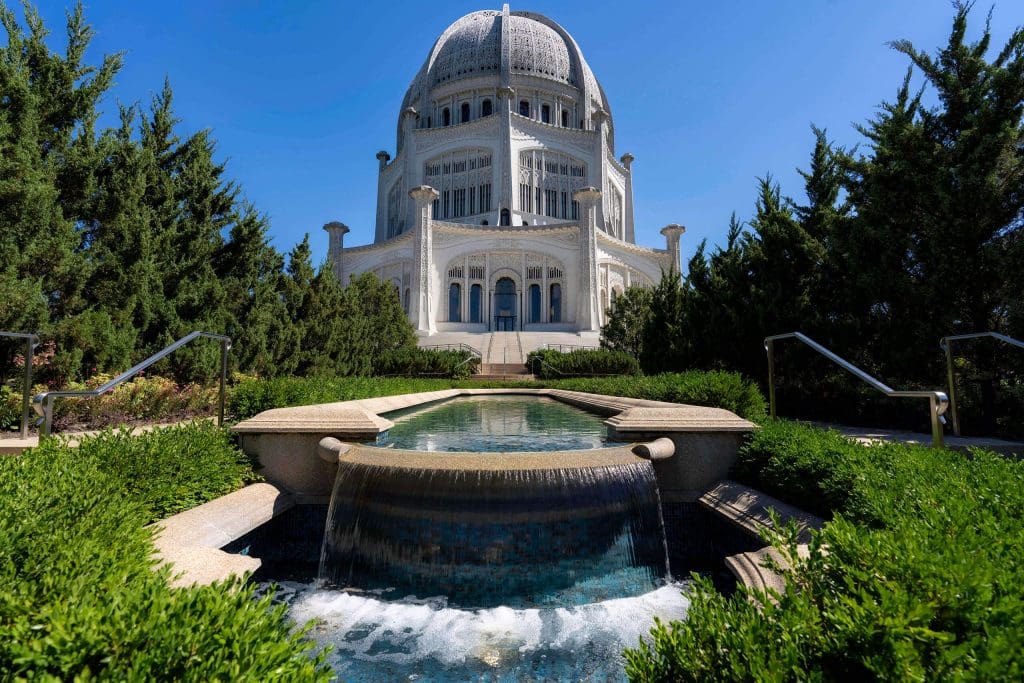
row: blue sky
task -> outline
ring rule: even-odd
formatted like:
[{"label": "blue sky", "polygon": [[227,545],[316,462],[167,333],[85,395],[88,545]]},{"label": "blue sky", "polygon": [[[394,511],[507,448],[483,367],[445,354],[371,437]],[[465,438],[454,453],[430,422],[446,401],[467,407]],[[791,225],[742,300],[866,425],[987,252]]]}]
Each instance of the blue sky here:
[{"label": "blue sky", "polygon": [[[684,263],[701,239],[722,242],[731,212],[746,220],[752,213],[756,178],[769,172],[781,182],[784,195],[803,198],[797,168],[805,168],[812,144],[811,123],[824,127],[837,143],[848,146],[863,142],[853,125],[871,118],[878,103],[893,96],[908,62],[885,43],[905,38],[931,53],[946,41],[954,10],[948,0],[721,0],[717,2],[594,2],[537,2],[511,8],[546,13],[573,34],[611,101],[618,154],[632,152],[638,243],[664,248],[659,229],[669,222],[688,226],[682,245]],[[320,225],[338,219],[352,227],[348,246],[372,241],[376,195],[376,151],[394,152],[396,116],[405,90],[443,28],[472,10],[501,7],[460,0],[442,3],[268,2],[220,0],[136,1],[94,0],[86,3],[86,17],[97,32],[89,57],[96,63],[104,53],[125,50],[125,67],[104,107],[106,124],[116,124],[116,102],[147,102],[169,76],[183,135],[210,127],[230,176],[241,184],[246,197],[270,218],[274,245],[287,251],[309,231],[316,260],[325,257],[327,238]],[[1000,0],[995,6],[992,25],[996,50],[1024,19],[1024,1]],[[52,45],[63,49],[65,0],[48,0],[37,5],[53,34]],[[972,16],[971,35],[979,35],[989,6],[979,4]]]}]

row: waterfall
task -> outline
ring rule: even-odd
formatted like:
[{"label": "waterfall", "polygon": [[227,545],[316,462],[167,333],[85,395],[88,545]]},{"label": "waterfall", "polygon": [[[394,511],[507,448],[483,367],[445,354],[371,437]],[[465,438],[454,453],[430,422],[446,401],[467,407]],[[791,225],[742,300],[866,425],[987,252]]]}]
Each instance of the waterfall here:
[{"label": "waterfall", "polygon": [[320,579],[323,585],[377,593],[394,598],[443,596],[459,606],[580,604],[644,593],[663,583],[668,574],[665,538],[654,471],[648,462],[542,469],[436,469],[341,461],[330,503],[321,556]]}]

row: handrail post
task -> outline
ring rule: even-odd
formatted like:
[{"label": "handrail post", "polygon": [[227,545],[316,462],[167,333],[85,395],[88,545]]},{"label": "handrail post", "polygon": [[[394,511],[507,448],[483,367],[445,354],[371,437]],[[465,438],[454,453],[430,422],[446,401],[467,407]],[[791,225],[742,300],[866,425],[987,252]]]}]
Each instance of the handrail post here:
[{"label": "handrail post", "polygon": [[774,341],[770,339],[766,339],[764,343],[767,356],[768,374],[769,402],[770,416],[773,420],[777,417],[776,410],[776,397],[774,377],[774,355],[773,353]]},{"label": "handrail post", "polygon": [[43,400],[42,405],[43,416],[41,422],[40,435],[40,440],[51,436],[54,407],[54,397],[46,395]]},{"label": "handrail post", "polygon": [[951,415],[953,433],[957,436],[961,436],[961,431],[958,413],[954,375],[953,360],[951,347],[952,341],[947,338],[943,338],[939,343],[944,349],[946,357],[947,370],[948,392],[949,408]]},{"label": "handrail post", "polygon": [[25,339],[26,345],[24,357],[25,370],[22,403],[22,415],[20,433],[21,439],[28,439],[28,434],[29,424],[31,417],[31,409],[30,402],[32,387],[32,370],[33,364],[34,338],[30,336]]},{"label": "handrail post", "polygon": [[226,385],[228,365],[228,353],[231,347],[231,342],[228,338],[221,341],[221,369],[219,399],[218,426],[223,426],[225,409],[226,393]]},{"label": "handrail post", "polygon": [[930,417],[931,421],[933,448],[944,448],[944,436],[938,408],[937,397],[933,394],[929,399]]}]

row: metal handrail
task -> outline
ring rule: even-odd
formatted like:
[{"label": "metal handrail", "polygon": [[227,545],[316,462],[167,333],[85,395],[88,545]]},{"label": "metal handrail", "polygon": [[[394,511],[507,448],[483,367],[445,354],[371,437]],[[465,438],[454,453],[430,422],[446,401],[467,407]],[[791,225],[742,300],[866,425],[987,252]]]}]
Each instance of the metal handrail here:
[{"label": "metal handrail", "polygon": [[1024,349],[1024,342],[1006,335],[994,332],[980,332],[941,337],[939,344],[946,354],[948,393],[953,432],[959,437],[961,433],[954,381],[953,360],[951,348],[951,341],[984,338],[988,337]]},{"label": "metal handrail", "polygon": [[557,350],[564,353],[563,349],[570,349],[570,351],[581,350],[596,350],[600,348],[599,346],[581,345],[576,345],[553,343],[546,343],[543,348],[546,350]]},{"label": "metal handrail", "polygon": [[482,355],[480,351],[470,345],[463,343],[451,343],[445,344],[426,345],[419,347],[426,350],[467,351],[476,356],[482,358]]},{"label": "metal handrail", "polygon": [[226,391],[227,355],[231,347],[231,339],[223,335],[199,331],[195,331],[180,339],[93,390],[57,391],[42,392],[33,398],[33,407],[41,419],[37,422],[41,424],[40,437],[48,437],[51,433],[55,399],[66,397],[94,397],[104,394],[170,354],[179,348],[200,337],[216,339],[221,341],[221,371],[219,401],[218,425],[223,426]]},{"label": "metal handrail", "polygon": [[766,337],[763,342],[767,354],[770,414],[772,418],[776,418],[776,408],[773,347],[775,341],[792,338],[800,341],[879,391],[891,397],[928,398],[932,433],[932,442],[934,447],[941,448],[945,444],[942,426],[946,421],[942,416],[948,406],[949,401],[945,392],[924,390],[895,390],[800,332],[791,332]]},{"label": "metal handrail", "polygon": [[35,334],[0,331],[0,337],[16,338],[25,340],[24,364],[25,364],[20,435],[22,439],[28,438],[28,430],[31,417],[30,400],[32,385],[32,374],[33,352],[39,341],[39,337]]}]

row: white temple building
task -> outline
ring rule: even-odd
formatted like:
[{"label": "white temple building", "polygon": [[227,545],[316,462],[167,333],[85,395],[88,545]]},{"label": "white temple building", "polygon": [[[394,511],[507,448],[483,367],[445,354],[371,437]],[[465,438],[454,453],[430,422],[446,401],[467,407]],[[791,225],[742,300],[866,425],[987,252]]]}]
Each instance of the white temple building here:
[{"label": "white temple building", "polygon": [[615,296],[631,285],[653,286],[669,268],[679,272],[679,239],[685,228],[675,224],[664,227],[666,250],[636,245],[630,153],[615,157],[613,121],[608,99],[571,34],[546,16],[510,10],[506,4],[502,11],[480,10],[460,18],[441,34],[406,92],[398,119],[395,155],[380,151],[375,239],[371,245],[349,247],[342,244],[348,228],[340,222],[328,223],[330,263],[341,281],[369,270],[394,283],[415,329],[425,337],[440,331],[480,332],[501,330],[597,332]]}]

